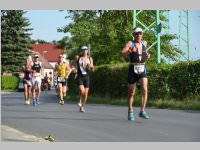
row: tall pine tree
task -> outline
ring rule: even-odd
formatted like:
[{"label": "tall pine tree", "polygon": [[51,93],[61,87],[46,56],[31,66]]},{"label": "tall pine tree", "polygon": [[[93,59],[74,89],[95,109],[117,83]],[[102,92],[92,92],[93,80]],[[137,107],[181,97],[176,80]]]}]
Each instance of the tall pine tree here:
[{"label": "tall pine tree", "polygon": [[11,73],[18,72],[22,66],[25,62],[26,57],[30,54],[31,44],[30,34],[30,30],[33,30],[28,26],[30,25],[29,21],[26,17],[22,16],[27,12],[20,10],[2,10],[1,13],[1,51],[2,69],[2,73],[7,72],[7,73]]}]

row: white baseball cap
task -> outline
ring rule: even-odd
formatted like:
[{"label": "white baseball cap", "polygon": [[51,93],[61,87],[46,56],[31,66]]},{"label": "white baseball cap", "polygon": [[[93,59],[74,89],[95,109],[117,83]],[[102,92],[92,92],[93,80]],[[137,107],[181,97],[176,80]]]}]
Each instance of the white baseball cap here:
[{"label": "white baseball cap", "polygon": [[133,29],[133,33],[142,32],[144,31],[140,28],[138,27],[137,27]]},{"label": "white baseball cap", "polygon": [[39,58],[39,56],[40,55],[36,54],[32,57],[37,58]]},{"label": "white baseball cap", "polygon": [[86,46],[82,46],[81,49],[82,51],[87,50],[88,50],[88,47]]}]

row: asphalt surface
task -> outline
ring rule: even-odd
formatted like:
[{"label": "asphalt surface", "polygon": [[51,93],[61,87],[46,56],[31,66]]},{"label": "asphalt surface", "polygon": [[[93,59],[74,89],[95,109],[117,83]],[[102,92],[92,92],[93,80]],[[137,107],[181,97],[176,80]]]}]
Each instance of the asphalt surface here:
[{"label": "asphalt surface", "polygon": [[58,104],[58,99],[53,90],[46,93],[43,91],[40,99],[41,103],[40,106],[24,105],[23,96],[22,92],[1,93],[1,137],[1,141],[10,141],[25,142],[30,141],[41,142],[45,141],[44,137],[51,135],[55,140],[55,142],[200,142],[200,112],[198,111],[175,110],[161,109],[146,109],[150,116],[150,119],[146,120],[138,117],[139,108],[134,108],[135,117],[135,121],[127,121],[127,107],[117,106],[103,105],[87,104],[85,113],[80,113],[78,107],[75,103],[68,101],[62,106]]}]

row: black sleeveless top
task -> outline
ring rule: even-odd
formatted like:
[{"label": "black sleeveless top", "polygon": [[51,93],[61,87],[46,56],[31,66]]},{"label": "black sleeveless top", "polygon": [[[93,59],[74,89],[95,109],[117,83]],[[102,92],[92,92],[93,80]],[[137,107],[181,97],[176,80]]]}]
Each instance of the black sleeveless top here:
[{"label": "black sleeveless top", "polygon": [[88,57],[87,59],[87,63],[86,61],[87,65],[86,63],[86,68],[83,67],[83,58],[81,57],[79,57],[77,63],[77,70],[78,76],[88,76],[89,67],[90,63],[90,59]]},{"label": "black sleeveless top", "polygon": [[28,69],[25,65],[23,68],[24,75],[24,79],[29,80],[33,77],[32,76],[30,69],[29,71]]},{"label": "black sleeveless top", "polygon": [[[130,53],[129,58],[130,56],[130,62],[133,63],[144,63],[146,60],[146,48],[142,43],[142,54],[138,54],[138,49],[137,52],[134,52]],[[141,60],[139,60],[139,56],[143,56],[141,58]],[[135,46],[133,43],[133,48]]]},{"label": "black sleeveless top", "polygon": [[40,73],[41,67],[39,63],[38,64],[34,63],[33,62],[32,70],[34,70],[38,73]]}]

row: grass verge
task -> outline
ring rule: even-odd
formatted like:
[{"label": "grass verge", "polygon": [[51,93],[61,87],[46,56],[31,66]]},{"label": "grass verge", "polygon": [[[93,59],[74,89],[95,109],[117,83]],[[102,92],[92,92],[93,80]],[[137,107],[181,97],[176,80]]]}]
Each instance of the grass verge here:
[{"label": "grass verge", "polygon": [[[194,100],[186,100],[182,101],[178,100],[172,100],[174,99],[168,100],[149,100],[147,103],[147,107],[158,108],[173,109],[190,110],[200,110],[200,99],[198,98],[194,98]],[[114,99],[103,97],[99,97],[89,96],[87,103],[98,104],[118,105],[123,106],[127,106],[127,99]],[[69,95],[68,94],[67,99],[69,99],[72,101],[78,102],[78,98],[79,99],[77,95]],[[133,105],[137,107],[140,106],[140,101],[136,99]]]}]

